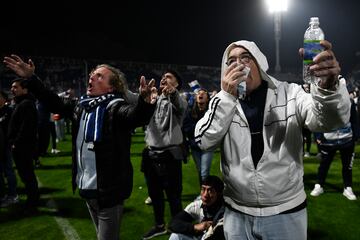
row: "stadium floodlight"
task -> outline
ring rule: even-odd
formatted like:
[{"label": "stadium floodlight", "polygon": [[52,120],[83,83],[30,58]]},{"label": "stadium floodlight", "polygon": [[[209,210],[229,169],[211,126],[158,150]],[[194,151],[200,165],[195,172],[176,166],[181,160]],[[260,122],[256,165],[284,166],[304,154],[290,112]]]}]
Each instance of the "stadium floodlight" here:
[{"label": "stadium floodlight", "polygon": [[274,13],[274,31],[276,55],[276,61],[275,70],[276,74],[281,72],[280,61],[279,43],[281,38],[281,12],[286,11],[288,6],[288,1],[286,0],[266,0],[270,13]]},{"label": "stadium floodlight", "polygon": [[270,12],[272,13],[276,12],[280,12],[287,11],[288,3],[288,1],[286,0],[266,0],[266,2],[268,6]]}]

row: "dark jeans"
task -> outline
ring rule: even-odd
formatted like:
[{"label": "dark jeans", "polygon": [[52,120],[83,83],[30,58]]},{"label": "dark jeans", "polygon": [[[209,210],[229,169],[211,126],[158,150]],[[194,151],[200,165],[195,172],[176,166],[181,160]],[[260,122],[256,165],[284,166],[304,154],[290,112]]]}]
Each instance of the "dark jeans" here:
[{"label": "dark jeans", "polygon": [[159,225],[164,224],[164,207],[165,209],[164,191],[165,191],[170,207],[171,215],[175,216],[178,212],[182,211],[181,197],[182,187],[182,160],[174,158],[172,154],[168,151],[160,153],[153,152],[146,149],[143,152],[143,167],[148,189],[148,193],[152,201],[156,224]]},{"label": "dark jeans", "polygon": [[25,186],[25,190],[27,197],[26,203],[26,207],[36,207],[38,203],[39,197],[39,192],[38,185],[34,170],[34,166],[32,162],[32,155],[33,155],[31,150],[20,149],[16,149],[12,151],[12,153],[13,159],[15,163],[17,170],[21,180],[24,184]]},{"label": "dark jeans", "polygon": [[56,149],[57,148],[56,137],[57,139],[56,132],[55,124],[54,122],[50,122],[50,130],[52,145],[52,149]]},{"label": "dark jeans", "polygon": [[350,142],[340,145],[328,146],[320,145],[321,155],[321,160],[320,165],[318,169],[318,181],[320,185],[324,185],[326,177],[331,164],[334,158],[336,151],[339,149],[342,163],[342,175],[343,179],[344,187],[352,187],[352,165],[354,149],[354,142],[350,140]]},{"label": "dark jeans", "polygon": [[42,123],[38,125],[38,153],[37,157],[46,155],[49,144],[50,136],[50,123],[48,122],[44,123]]},{"label": "dark jeans", "polygon": [[305,152],[309,152],[310,154],[311,142],[311,135],[312,135],[311,131],[306,128],[303,128],[303,132],[302,130],[303,136],[303,149]]},{"label": "dark jeans", "polygon": [[7,195],[10,196],[15,196],[17,195],[16,188],[17,183],[16,180],[16,176],[13,167],[13,162],[11,156],[11,154],[9,148],[4,149],[6,152],[1,156],[5,158],[0,160],[0,195],[1,197],[5,195],[6,194],[5,187],[4,177],[6,177],[7,181],[8,188]]}]

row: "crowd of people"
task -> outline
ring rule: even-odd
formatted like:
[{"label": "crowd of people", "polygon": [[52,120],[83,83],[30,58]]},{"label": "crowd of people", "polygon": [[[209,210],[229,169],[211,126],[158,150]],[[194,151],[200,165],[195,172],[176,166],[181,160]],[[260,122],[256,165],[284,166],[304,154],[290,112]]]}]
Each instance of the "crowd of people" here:
[{"label": "crowd of people", "polygon": [[[40,195],[34,169],[34,156],[44,156],[48,145],[50,132],[49,119],[66,119],[71,122],[72,145],[72,191],[77,189],[87,207],[99,240],[119,239],[124,202],[131,195],[133,184],[133,171],[130,154],[131,139],[134,128],[146,126],[141,168],[145,179],[153,210],[154,226],[143,235],[143,239],[149,239],[172,232],[170,239],[297,239],[302,240],[307,238],[307,203],[303,180],[303,130],[316,133],[321,155],[318,182],[310,195],[318,196],[322,193],[327,171],[337,149],[341,152],[343,167],[344,189],[343,195],[350,200],[357,199],[352,190],[352,166],[354,146],[359,130],[354,128],[359,123],[345,81],[340,75],[340,68],[330,42],[321,41],[324,50],[316,56],[310,70],[320,81],[305,87],[298,84],[279,81],[267,74],[268,64],[266,57],[254,42],[242,40],[230,44],[225,50],[222,59],[220,85],[221,90],[213,95],[205,88],[198,88],[191,96],[181,94],[183,87],[182,75],[172,69],[164,70],[157,88],[154,79],[149,80],[144,76],[139,77],[138,92],[130,92],[124,74],[117,68],[108,64],[97,65],[90,73],[85,94],[79,98],[74,97],[70,90],[64,96],[49,89],[35,73],[35,63],[30,59],[26,61],[15,54],[4,58],[4,64],[18,76],[12,83],[13,105],[9,108],[7,93],[0,91],[0,114],[1,172],[0,181],[1,207],[19,202],[12,164],[13,160],[26,192],[25,214],[36,214]],[[190,152],[198,172],[200,196],[183,209],[182,204],[182,163],[188,160]],[[221,177],[210,175],[213,153],[219,147],[221,151]],[[164,219],[165,192],[172,219],[168,226]],[[246,94],[239,96],[239,83],[246,84]],[[39,127],[43,121],[47,122],[44,129],[38,131]],[[8,188],[6,193],[3,176],[7,178]],[[56,151],[56,140],[51,148]],[[36,145],[38,136],[41,144]],[[298,53],[303,56],[303,48]]]}]

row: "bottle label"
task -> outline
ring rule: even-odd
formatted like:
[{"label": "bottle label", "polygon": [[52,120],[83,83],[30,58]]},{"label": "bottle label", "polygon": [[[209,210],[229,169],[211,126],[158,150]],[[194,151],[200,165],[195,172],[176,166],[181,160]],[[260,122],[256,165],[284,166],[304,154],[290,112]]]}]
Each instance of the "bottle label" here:
[{"label": "bottle label", "polygon": [[304,54],[303,63],[305,64],[309,64],[313,63],[313,58],[322,51],[323,51],[324,47],[320,45],[320,41],[322,40],[304,40]]}]

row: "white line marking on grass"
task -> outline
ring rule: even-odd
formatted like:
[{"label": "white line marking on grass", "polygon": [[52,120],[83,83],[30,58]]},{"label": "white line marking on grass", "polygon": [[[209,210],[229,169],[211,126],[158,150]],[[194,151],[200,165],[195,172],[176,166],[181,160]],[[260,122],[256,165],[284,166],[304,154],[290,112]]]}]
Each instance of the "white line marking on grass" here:
[{"label": "white line marking on grass", "polygon": [[[70,223],[66,218],[59,216],[54,216],[54,218],[59,227],[62,231],[64,235],[67,240],[80,240],[80,238],[76,230],[72,227]],[[56,202],[51,197],[51,195],[42,195],[42,197],[50,199],[46,202],[46,205],[49,209],[50,211],[55,212],[59,212]],[[39,188],[43,187],[43,186],[39,179],[37,178]]]}]

